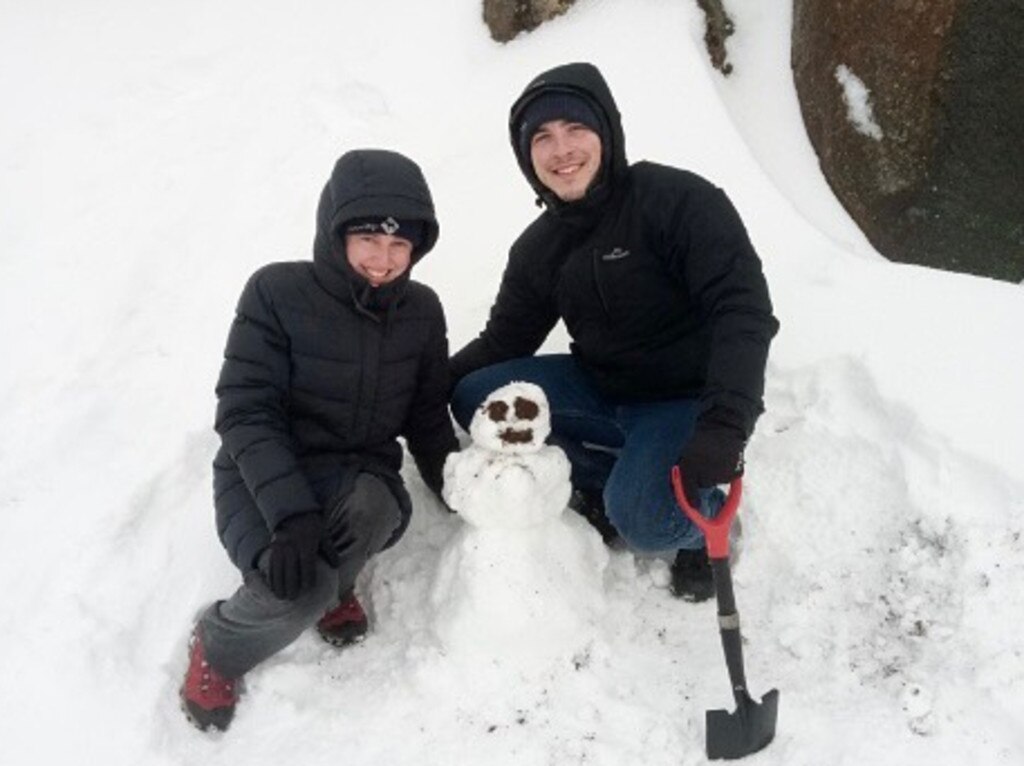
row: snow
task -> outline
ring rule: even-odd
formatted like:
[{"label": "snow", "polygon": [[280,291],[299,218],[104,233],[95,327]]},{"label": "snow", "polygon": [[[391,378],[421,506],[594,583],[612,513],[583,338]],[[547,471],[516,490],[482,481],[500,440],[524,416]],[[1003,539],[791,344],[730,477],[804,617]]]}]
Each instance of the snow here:
[{"label": "snow", "polygon": [[[782,328],[770,355],[765,414],[750,445],[743,507],[744,555],[734,571],[751,692],[781,691],[777,739],[752,764],[1018,764],[1024,761],[1024,641],[1017,627],[1024,612],[1024,367],[1015,333],[1024,323],[1020,286],[886,262],[873,251],[827,190],[804,134],[788,72],[789,4],[780,0],[732,0],[734,74],[726,81],[708,64],[696,3],[592,0],[508,46],[489,41],[476,0],[441,3],[132,2],[105,0],[82,7],[53,1],[0,7],[0,231],[0,391],[6,404],[0,412],[0,607],[6,627],[0,640],[0,762],[327,764],[703,764],[704,710],[732,706],[712,605],[682,604],[668,595],[666,562],[613,549],[584,587],[575,564],[564,588],[568,602],[587,604],[586,587],[599,586],[598,618],[570,659],[531,656],[531,641],[507,642],[470,617],[479,603],[510,616],[522,597],[510,584],[474,596],[449,558],[471,530],[432,498],[407,464],[416,513],[405,539],[366,568],[358,587],[374,626],[365,643],[340,653],[310,633],[249,675],[236,721],[225,735],[202,735],[186,724],[176,702],[190,623],[207,601],[230,594],[238,578],[215,538],[210,495],[213,388],[234,303],[247,275],[268,261],[309,257],[317,195],[336,157],[347,148],[383,145],[420,161],[435,194],[443,235],[416,271],[445,301],[454,348],[479,331],[498,283],[507,246],[537,211],[506,143],[506,110],[525,83],[544,68],[570,60],[592,60],[605,72],[624,116],[628,154],[694,169],[729,191],[763,258]],[[552,543],[551,570],[583,559]],[[446,582],[461,627],[436,601]],[[572,539],[585,546],[596,537],[578,523]],[[466,639],[461,649],[445,645],[445,630]],[[545,348],[566,348],[561,329]]]},{"label": "snow", "polygon": [[610,557],[598,534],[580,517],[566,509],[571,492],[570,464],[562,449],[543,443],[550,433],[550,408],[542,388],[518,380],[491,393],[473,415],[469,430],[472,442],[445,462],[443,495],[446,503],[465,523],[444,549],[431,596],[436,630],[448,662],[465,664],[472,673],[479,668],[499,670],[505,676],[542,681],[545,675],[580,665],[599,639],[605,603],[603,576]]},{"label": "snow", "polygon": [[849,121],[858,132],[879,142],[883,137],[883,133],[874,116],[870,100],[870,91],[862,80],[844,64],[840,64],[835,71],[835,77],[842,88],[842,95],[847,107]]},{"label": "snow", "polygon": [[470,422],[469,433],[473,445],[483,453],[509,454],[520,453],[537,453],[543,451],[551,430],[550,408],[545,394],[541,386],[522,381],[514,381],[491,392],[478,408]]}]

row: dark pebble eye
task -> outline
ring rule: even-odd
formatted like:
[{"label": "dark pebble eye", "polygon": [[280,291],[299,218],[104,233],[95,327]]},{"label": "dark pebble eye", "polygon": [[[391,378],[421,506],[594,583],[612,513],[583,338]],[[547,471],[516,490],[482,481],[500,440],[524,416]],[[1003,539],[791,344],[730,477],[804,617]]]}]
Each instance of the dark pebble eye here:
[{"label": "dark pebble eye", "polygon": [[503,422],[506,418],[509,408],[508,404],[503,401],[494,401],[486,405],[486,411],[489,418],[494,422]]},{"label": "dark pebble eye", "polygon": [[521,397],[517,397],[514,402],[514,406],[515,414],[518,419],[531,420],[535,419],[539,413],[539,407],[537,403],[531,400]]}]

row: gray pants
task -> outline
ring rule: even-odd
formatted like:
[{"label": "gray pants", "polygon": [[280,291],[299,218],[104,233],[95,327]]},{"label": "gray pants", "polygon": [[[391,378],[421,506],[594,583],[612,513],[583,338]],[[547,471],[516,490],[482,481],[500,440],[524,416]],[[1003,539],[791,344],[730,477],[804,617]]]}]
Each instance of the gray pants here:
[{"label": "gray pants", "polygon": [[198,621],[207,660],[220,673],[230,678],[238,678],[258,664],[292,643],[304,630],[314,624],[335,601],[351,592],[358,575],[370,557],[382,549],[401,524],[401,511],[398,501],[381,479],[369,473],[359,473],[349,494],[336,500],[327,511],[327,526],[341,562],[337,570],[331,568],[322,558],[318,560],[316,585],[293,600],[278,599],[267,585],[268,548],[258,557],[257,568],[245,572],[243,584],[229,599],[212,604]]}]

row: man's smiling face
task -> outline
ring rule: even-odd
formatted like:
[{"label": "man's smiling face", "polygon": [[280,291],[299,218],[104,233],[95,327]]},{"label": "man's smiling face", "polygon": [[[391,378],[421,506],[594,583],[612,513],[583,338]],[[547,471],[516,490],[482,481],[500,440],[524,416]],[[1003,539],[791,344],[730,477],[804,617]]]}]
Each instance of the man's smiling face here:
[{"label": "man's smiling face", "polygon": [[568,202],[582,199],[600,170],[602,154],[601,138],[598,134],[582,123],[559,120],[554,120],[545,123],[535,132],[530,142],[531,162],[539,180],[563,201]]}]

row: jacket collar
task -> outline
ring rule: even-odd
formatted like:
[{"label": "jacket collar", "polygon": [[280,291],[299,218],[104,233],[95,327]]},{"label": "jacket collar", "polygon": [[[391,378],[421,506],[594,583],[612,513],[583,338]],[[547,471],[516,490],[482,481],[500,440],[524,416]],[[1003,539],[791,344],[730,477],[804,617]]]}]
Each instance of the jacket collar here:
[{"label": "jacket collar", "polygon": [[348,262],[343,249],[335,247],[328,250],[322,248],[314,251],[314,275],[318,283],[337,300],[376,321],[380,321],[399,306],[405,294],[410,277],[411,266],[395,280],[387,284],[376,288],[370,285],[365,279],[354,272]]}]

